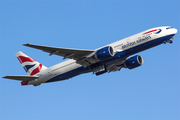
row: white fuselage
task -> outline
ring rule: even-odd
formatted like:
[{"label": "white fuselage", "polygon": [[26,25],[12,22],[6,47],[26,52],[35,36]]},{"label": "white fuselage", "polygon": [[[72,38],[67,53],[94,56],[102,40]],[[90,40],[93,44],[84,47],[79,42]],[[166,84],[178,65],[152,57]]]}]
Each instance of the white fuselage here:
[{"label": "white fuselage", "polygon": [[[114,49],[115,53],[114,57],[111,58],[104,61],[100,61],[100,60],[97,62],[103,62],[106,66],[106,67],[114,65],[122,65],[121,56],[122,53],[122,57],[126,57],[126,58],[141,51],[145,50],[158,45],[161,44],[174,36],[177,32],[176,28],[166,29],[171,27],[156,27],[158,28],[153,28],[139,33],[134,35],[115,42],[108,45],[106,46],[110,46]],[[77,61],[71,59],[66,61],[65,61],[46,69],[46,70],[39,72],[41,73],[36,74],[36,76],[40,76],[39,79],[30,81],[29,82],[28,84],[38,85],[42,83],[49,82],[58,81],[68,79],[77,75],[84,73],[91,72],[92,70],[88,67],[85,68],[81,65],[75,62]],[[97,50],[100,49],[99,47]]]}]

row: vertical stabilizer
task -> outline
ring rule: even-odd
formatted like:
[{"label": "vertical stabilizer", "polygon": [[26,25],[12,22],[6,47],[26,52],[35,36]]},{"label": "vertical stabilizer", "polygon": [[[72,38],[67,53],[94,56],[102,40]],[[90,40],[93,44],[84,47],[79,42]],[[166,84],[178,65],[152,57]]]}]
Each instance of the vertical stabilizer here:
[{"label": "vertical stabilizer", "polygon": [[35,75],[41,71],[45,70],[46,69],[48,68],[46,67],[40,63],[36,61],[30,57],[20,51],[21,52],[18,52],[15,54],[20,62],[27,73],[27,74],[31,76]]}]

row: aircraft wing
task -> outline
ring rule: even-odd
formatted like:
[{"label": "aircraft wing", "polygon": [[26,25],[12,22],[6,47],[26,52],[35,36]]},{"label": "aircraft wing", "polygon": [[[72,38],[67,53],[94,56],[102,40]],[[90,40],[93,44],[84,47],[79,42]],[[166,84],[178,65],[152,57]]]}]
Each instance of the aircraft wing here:
[{"label": "aircraft wing", "polygon": [[14,76],[9,75],[7,76],[2,77],[4,78],[16,80],[24,81],[28,81],[40,78],[37,76],[21,76],[23,75],[19,76],[18,75]]},{"label": "aircraft wing", "polygon": [[49,55],[53,55],[54,54],[64,57],[63,59],[70,58],[70,59],[79,60],[83,58],[83,57],[88,55],[94,52],[94,50],[90,50],[74,49],[63,48],[55,47],[51,47],[38,45],[30,44],[26,43],[28,44],[22,44],[25,46],[31,47],[37,49],[42,50],[42,51],[50,53]]}]

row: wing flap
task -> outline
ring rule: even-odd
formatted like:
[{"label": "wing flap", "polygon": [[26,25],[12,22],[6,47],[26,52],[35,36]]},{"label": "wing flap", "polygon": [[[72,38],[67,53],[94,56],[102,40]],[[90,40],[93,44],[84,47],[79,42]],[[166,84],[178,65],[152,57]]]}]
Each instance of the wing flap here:
[{"label": "wing flap", "polygon": [[17,75],[13,76],[14,75],[7,75],[9,76],[4,76],[3,78],[16,80],[23,81],[28,81],[36,79],[40,78],[37,76],[24,76],[20,75],[22,76]]}]

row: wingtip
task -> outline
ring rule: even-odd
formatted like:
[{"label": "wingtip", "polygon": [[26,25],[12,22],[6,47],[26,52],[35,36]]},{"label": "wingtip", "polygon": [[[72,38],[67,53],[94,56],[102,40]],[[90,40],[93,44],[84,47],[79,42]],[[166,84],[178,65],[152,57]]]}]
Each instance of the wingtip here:
[{"label": "wingtip", "polygon": [[24,46],[28,46],[30,44],[28,43],[24,44],[22,45]]},{"label": "wingtip", "polygon": [[5,77],[1,77],[3,78],[7,78],[7,76],[3,76]]}]

